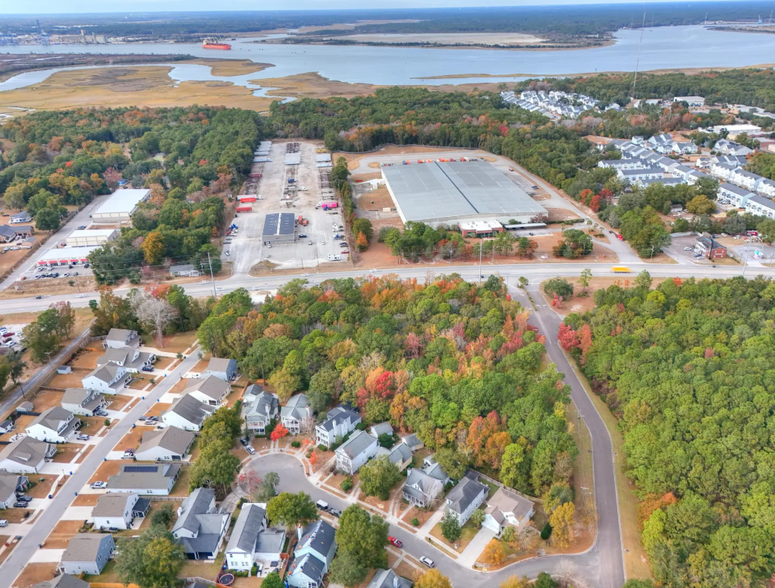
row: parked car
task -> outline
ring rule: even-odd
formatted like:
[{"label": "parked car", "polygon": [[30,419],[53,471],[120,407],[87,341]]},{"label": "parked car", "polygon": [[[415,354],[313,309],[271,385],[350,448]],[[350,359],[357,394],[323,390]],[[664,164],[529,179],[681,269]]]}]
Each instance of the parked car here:
[{"label": "parked car", "polygon": [[396,547],[401,548],[403,544],[400,540],[396,539],[395,537],[389,536],[388,539],[390,543]]},{"label": "parked car", "polygon": [[333,508],[329,508],[329,513],[334,516],[338,518],[340,517],[342,513],[340,510]]},{"label": "parked car", "polygon": [[144,366],[140,369],[145,372],[151,372],[155,369],[151,366]]},{"label": "parked car", "polygon": [[90,486],[93,489],[104,489],[108,487],[108,486],[107,482],[101,481],[97,481],[92,483]]},{"label": "parked car", "polygon": [[327,502],[320,500],[316,501],[316,506],[319,510],[323,511],[327,511],[329,510],[329,506]]},{"label": "parked car", "polygon": [[17,501],[25,503],[30,503],[33,499],[32,497],[25,495],[21,494],[23,495],[17,495]]},{"label": "parked car", "polygon": [[4,519],[0,519],[0,527],[4,527],[8,526],[8,521]]},{"label": "parked car", "polygon": [[102,409],[98,409],[94,411],[94,415],[97,416],[107,417],[108,416],[108,412],[106,410]]},{"label": "parked car", "polygon": [[82,225],[78,227],[78,230],[82,230],[86,229],[86,225]]},{"label": "parked car", "polygon": [[250,455],[254,455],[255,453],[255,449],[250,445],[246,445],[245,448],[246,450]]},{"label": "parked car", "polygon": [[684,247],[684,251],[691,251],[694,249],[691,247]]},{"label": "parked car", "polygon": [[429,568],[433,568],[435,567],[435,563],[431,559],[424,556],[421,556],[419,559],[422,564]]},{"label": "parked car", "polygon": [[77,440],[84,441],[88,441],[90,438],[91,437],[87,434],[80,434],[77,436]]},{"label": "parked car", "polygon": [[25,502],[16,502],[13,504],[13,508],[27,508],[27,503]]},{"label": "parked car", "polygon": [[240,438],[239,440],[242,445],[246,447],[249,445],[249,441],[248,440],[244,438]]}]

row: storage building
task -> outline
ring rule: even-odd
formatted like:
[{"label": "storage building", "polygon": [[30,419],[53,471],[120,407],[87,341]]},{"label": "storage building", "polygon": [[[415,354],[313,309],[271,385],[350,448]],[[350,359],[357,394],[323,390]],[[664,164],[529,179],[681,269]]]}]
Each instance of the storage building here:
[{"label": "storage building", "polygon": [[45,252],[38,258],[37,265],[42,266],[47,266],[68,265],[88,262],[88,255],[99,247],[95,246],[85,246],[83,247],[75,247],[53,248]]},{"label": "storage building", "polygon": [[266,215],[263,231],[263,241],[273,243],[295,242],[295,221],[293,213],[274,213]]},{"label": "storage building", "polygon": [[139,204],[147,200],[150,196],[150,189],[121,189],[112,193],[107,199],[91,216],[92,220],[98,224],[110,224],[129,223],[131,219],[131,215],[136,211]]},{"label": "storage building", "polygon": [[93,230],[75,230],[65,240],[66,246],[71,247],[96,246],[104,245],[106,242],[114,240],[118,237],[118,229],[95,229]]}]

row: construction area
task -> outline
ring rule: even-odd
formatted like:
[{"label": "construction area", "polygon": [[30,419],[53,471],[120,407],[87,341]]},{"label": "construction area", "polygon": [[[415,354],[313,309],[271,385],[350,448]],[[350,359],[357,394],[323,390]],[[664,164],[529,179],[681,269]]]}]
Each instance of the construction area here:
[{"label": "construction area", "polygon": [[290,141],[263,141],[256,149],[253,166],[241,194],[233,223],[237,227],[225,241],[222,260],[232,262],[234,274],[263,273],[273,270],[296,269],[314,269],[320,266],[350,260],[341,208],[330,185],[328,176],[331,165],[331,155],[323,149],[321,143]]}]

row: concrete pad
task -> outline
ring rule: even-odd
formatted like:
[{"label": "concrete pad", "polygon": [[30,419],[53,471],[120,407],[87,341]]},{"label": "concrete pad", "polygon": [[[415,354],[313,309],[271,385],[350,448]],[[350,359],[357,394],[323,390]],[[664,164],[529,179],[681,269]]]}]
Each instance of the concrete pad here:
[{"label": "concrete pad", "polygon": [[61,520],[86,520],[91,518],[91,514],[93,507],[87,506],[69,506],[62,515]]},{"label": "concrete pad", "polygon": [[33,553],[29,561],[31,563],[56,563],[60,562],[65,549],[47,549],[39,549]]}]

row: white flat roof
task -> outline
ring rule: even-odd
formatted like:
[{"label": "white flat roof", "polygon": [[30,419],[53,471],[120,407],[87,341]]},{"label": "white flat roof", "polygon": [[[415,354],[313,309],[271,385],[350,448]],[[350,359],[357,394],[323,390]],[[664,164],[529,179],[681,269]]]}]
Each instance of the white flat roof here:
[{"label": "white flat roof", "polygon": [[129,213],[133,211],[139,202],[140,202],[150,194],[150,189],[119,189],[110,195],[107,199],[94,214],[99,215]]},{"label": "white flat roof", "polygon": [[38,259],[39,262],[54,260],[79,259],[85,258],[94,250],[100,248],[100,246],[87,246],[83,247],[67,247],[53,248],[43,253]]},{"label": "white flat roof", "polygon": [[73,238],[88,237],[98,237],[102,236],[109,237],[113,235],[118,229],[112,228],[114,229],[93,229],[75,230],[67,236],[67,239]]}]

